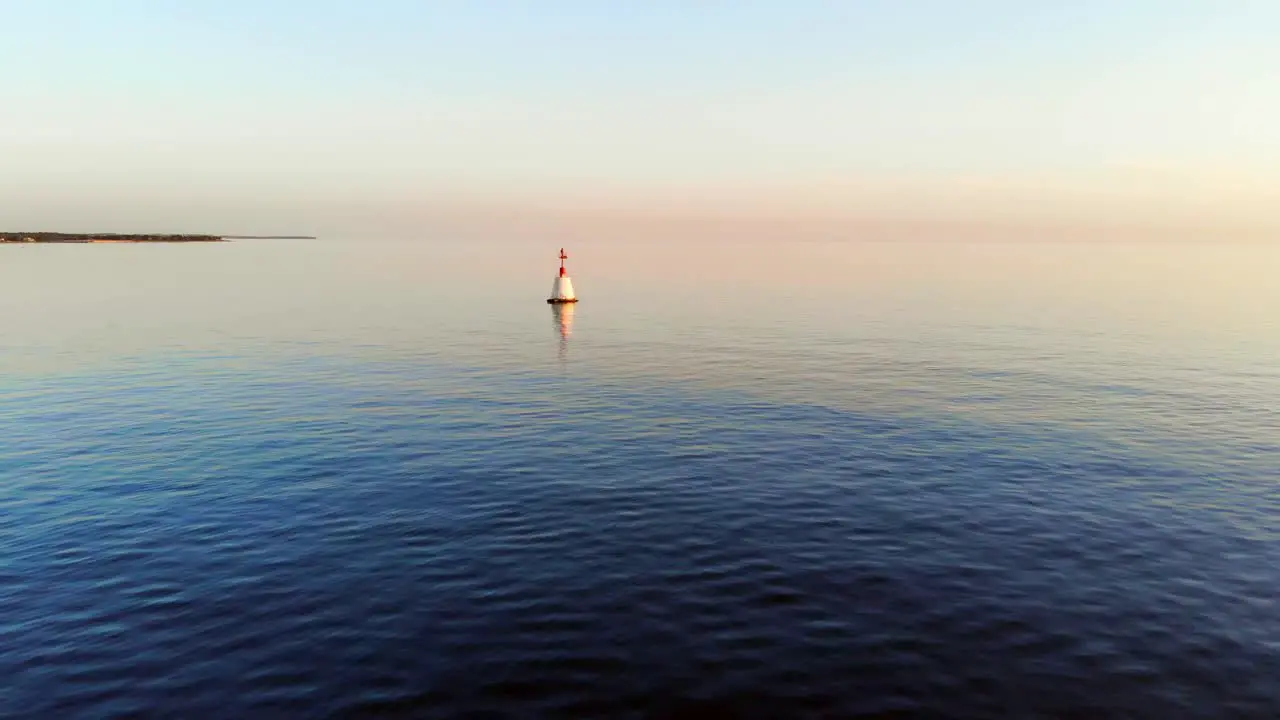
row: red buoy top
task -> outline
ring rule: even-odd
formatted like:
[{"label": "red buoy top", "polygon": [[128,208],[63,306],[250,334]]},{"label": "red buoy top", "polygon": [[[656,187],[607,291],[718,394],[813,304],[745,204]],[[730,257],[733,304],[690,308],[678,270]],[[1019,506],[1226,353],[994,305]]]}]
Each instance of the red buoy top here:
[{"label": "red buoy top", "polygon": [[559,257],[561,261],[560,272],[560,277],[565,277],[567,274],[565,264],[565,260],[567,260],[568,256],[563,248],[561,247]]}]

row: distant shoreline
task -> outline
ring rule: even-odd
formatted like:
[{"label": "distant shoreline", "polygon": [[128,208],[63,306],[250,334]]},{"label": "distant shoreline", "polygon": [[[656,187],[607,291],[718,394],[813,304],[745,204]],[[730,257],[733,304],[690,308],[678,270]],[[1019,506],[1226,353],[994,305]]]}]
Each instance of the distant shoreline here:
[{"label": "distant shoreline", "polygon": [[136,234],[114,233],[71,233],[49,232],[0,232],[0,243],[172,243],[195,242],[223,242],[233,239],[315,239],[315,236],[293,235],[225,235],[191,234]]}]

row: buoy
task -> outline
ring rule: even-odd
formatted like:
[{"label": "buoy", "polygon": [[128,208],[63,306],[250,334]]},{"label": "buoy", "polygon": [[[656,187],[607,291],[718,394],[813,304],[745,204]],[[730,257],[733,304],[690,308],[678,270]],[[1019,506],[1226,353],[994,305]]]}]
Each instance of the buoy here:
[{"label": "buoy", "polygon": [[546,302],[554,304],[576,303],[577,299],[573,287],[571,279],[567,273],[565,261],[569,258],[562,247],[559,254],[560,264],[559,274],[554,281],[551,296]]}]

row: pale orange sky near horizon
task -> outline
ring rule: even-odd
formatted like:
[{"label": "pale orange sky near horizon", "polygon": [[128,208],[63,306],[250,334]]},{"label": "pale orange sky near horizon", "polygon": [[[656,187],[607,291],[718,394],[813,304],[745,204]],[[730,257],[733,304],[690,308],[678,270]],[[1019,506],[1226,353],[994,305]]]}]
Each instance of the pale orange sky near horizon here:
[{"label": "pale orange sky near horizon", "polygon": [[[682,189],[554,188],[538,193],[429,192],[419,196],[333,192],[318,198],[290,199],[287,195],[229,196],[215,192],[134,197],[105,188],[90,201],[64,207],[55,202],[32,202],[0,212],[9,229],[46,229],[42,218],[65,216],[56,229],[70,231],[167,231],[391,236],[485,233],[592,235],[602,233],[619,235],[654,233],[677,238],[724,232],[766,238],[821,236],[855,238],[898,233],[918,237],[949,231],[978,237],[1030,233],[1107,233],[1119,235],[1201,234],[1280,239],[1280,187],[1257,175],[1205,174],[1195,177],[1148,170],[1004,180],[959,177],[950,179],[815,183],[807,186],[749,186]],[[155,218],[142,229],[136,217]]]}]

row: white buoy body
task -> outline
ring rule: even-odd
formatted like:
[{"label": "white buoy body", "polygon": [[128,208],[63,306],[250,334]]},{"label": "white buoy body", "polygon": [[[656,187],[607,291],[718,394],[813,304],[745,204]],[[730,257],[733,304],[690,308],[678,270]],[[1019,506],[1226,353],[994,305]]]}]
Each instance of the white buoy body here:
[{"label": "white buoy body", "polygon": [[567,276],[557,276],[554,281],[550,299],[551,302],[572,302],[576,301],[571,278]]}]

